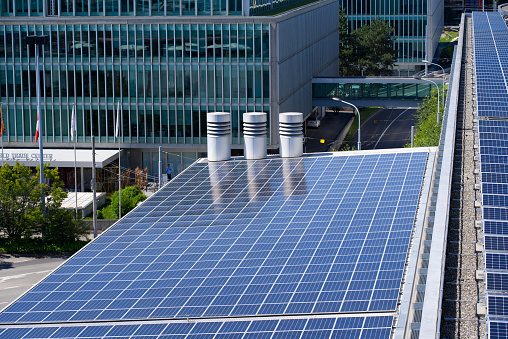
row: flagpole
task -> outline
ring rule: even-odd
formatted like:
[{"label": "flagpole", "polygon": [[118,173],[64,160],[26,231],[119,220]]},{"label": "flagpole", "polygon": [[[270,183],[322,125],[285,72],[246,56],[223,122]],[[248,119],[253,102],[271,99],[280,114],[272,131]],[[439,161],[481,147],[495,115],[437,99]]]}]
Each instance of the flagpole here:
[{"label": "flagpole", "polygon": [[3,139],[3,132],[2,135],[0,137],[1,142],[2,154],[2,168],[4,164],[4,154]]},{"label": "flagpole", "polygon": [[1,129],[0,136],[2,152],[2,168],[4,164],[4,151],[3,142],[4,126],[4,122],[2,109],[2,105],[0,102],[0,116],[1,120],[0,125],[1,123],[0,128]]},{"label": "flagpole", "polygon": [[[25,41],[28,46],[35,46],[36,68],[36,80],[37,102],[37,119],[36,138],[35,142],[39,141],[40,155],[40,173],[41,195],[41,210],[44,217],[46,217],[45,198],[45,194],[43,185],[44,181],[43,151],[43,135],[44,135],[42,127],[43,113],[42,115],[41,104],[40,71],[39,67],[40,51],[41,46],[47,45],[49,42],[49,36],[45,35],[33,35],[25,37]],[[43,229],[42,236],[44,240],[45,235]]]},{"label": "flagpole", "polygon": [[120,147],[121,139],[122,132],[120,126],[121,119],[120,114],[120,101],[118,102],[117,111],[117,116],[116,131],[118,138],[118,149],[119,153],[118,154],[119,158],[118,162],[119,168],[119,219],[123,218],[122,217],[122,213],[121,208],[122,208],[121,201],[121,151]]},{"label": "flagpole", "polygon": [[42,194],[41,195],[41,207],[44,218],[46,216],[45,205],[45,201],[44,190],[42,186],[44,181],[43,153],[43,137],[42,122],[41,97],[40,81],[39,58],[39,51],[40,47],[39,44],[35,44],[36,58],[36,83],[37,97],[38,127],[39,131],[38,132],[38,137],[40,153],[40,181]]},{"label": "flagpole", "polygon": [[77,220],[78,216],[78,199],[77,192],[78,194],[77,179],[77,162],[76,151],[77,131],[76,120],[75,103],[73,106],[71,128],[72,126],[72,130],[71,132],[73,136],[74,142],[74,163],[75,185],[75,217]]}]

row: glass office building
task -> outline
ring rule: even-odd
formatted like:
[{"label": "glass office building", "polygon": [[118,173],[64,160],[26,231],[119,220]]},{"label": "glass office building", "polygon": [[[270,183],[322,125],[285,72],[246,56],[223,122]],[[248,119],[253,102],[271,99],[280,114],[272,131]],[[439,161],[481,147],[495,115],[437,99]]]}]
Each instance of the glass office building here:
[{"label": "glass office building", "polygon": [[[40,66],[43,124],[45,147],[72,148],[70,140],[70,118],[74,106],[77,114],[78,147],[89,148],[93,134],[98,148],[117,148],[119,140],[126,155],[124,166],[148,168],[150,173],[157,173],[158,145],[162,146],[165,156],[164,165],[171,162],[177,173],[206,152],[206,112],[231,112],[233,149],[242,149],[241,115],[246,112],[260,111],[268,113],[268,146],[275,149],[278,145],[277,124],[279,115],[285,108],[305,112],[311,110],[311,77],[323,74],[336,75],[338,59],[338,47],[326,52],[323,45],[334,41],[338,45],[338,19],[319,27],[309,25],[310,18],[321,17],[332,8],[338,11],[338,5],[326,0],[281,16],[253,16],[250,12],[262,12],[286,2],[259,3],[240,0],[180,1],[155,0],[7,0],[0,3],[0,93],[6,128],[4,147],[34,147],[35,126],[37,119],[35,49],[27,46],[23,38],[29,35],[48,35],[50,43],[41,49]],[[294,24],[306,31],[306,40],[288,49],[292,56],[282,57],[286,51],[280,49],[281,41],[290,42],[296,38],[284,35],[294,34]],[[286,104],[294,96],[300,96],[302,88],[308,90],[308,100],[295,106]],[[296,59],[308,64],[300,79],[293,79],[301,65],[286,66]],[[118,103],[121,111],[121,138],[114,138]]]},{"label": "glass office building", "polygon": [[422,65],[427,55],[432,59],[442,31],[444,22],[444,7],[443,0],[340,0],[341,8],[344,8],[348,17],[348,29],[351,31],[368,24],[378,17],[389,22],[390,26],[394,28],[394,35],[398,37],[395,42],[395,47],[398,53],[397,60],[400,69],[408,68],[413,69],[417,65]]},{"label": "glass office building", "polygon": [[[78,142],[90,141],[91,135],[99,136],[99,142],[115,142],[114,129],[115,109],[120,101],[122,116],[123,142],[136,143],[167,143],[178,144],[206,142],[206,111],[230,111],[235,119],[240,111],[269,111],[269,43],[268,24],[170,24],[154,23],[150,24],[94,24],[23,26],[19,25],[0,25],[0,60],[7,66],[0,70],[0,93],[3,98],[6,123],[10,132],[7,141],[28,142],[34,138],[32,126],[36,119],[36,92],[34,51],[23,44],[26,35],[43,34],[50,36],[50,44],[43,48],[41,61],[44,65],[41,84],[45,117],[45,141],[59,143],[69,141],[69,114],[74,104],[78,113]],[[236,128],[232,135],[237,139],[239,135]],[[234,120],[233,125],[238,127],[238,121]]]}]

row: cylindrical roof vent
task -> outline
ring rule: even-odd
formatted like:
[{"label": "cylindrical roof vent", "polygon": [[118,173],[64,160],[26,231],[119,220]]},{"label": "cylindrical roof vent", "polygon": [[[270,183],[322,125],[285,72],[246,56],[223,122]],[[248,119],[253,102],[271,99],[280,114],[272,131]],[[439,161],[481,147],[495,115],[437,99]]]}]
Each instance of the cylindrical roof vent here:
[{"label": "cylindrical roof vent", "polygon": [[303,113],[295,112],[289,112],[279,114],[279,124],[280,146],[280,156],[284,158],[300,157],[303,153]]},{"label": "cylindrical roof vent", "polygon": [[266,122],[267,120],[266,113],[262,112],[252,112],[248,113],[244,113],[243,116],[244,138],[245,159],[253,160],[256,159],[263,159],[267,157],[266,136]]},{"label": "cylindrical roof vent", "polygon": [[230,114],[225,112],[207,113],[207,143],[208,161],[225,161],[231,159],[231,127],[230,123],[231,119]]}]

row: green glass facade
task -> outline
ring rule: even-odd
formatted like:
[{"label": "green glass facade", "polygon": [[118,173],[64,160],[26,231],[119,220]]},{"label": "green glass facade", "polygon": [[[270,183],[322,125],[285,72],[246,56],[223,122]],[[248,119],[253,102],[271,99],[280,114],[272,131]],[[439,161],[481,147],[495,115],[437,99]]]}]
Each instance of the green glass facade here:
[{"label": "green glass facade", "polygon": [[232,112],[233,143],[240,143],[240,114],[249,111],[270,111],[269,56],[269,43],[268,24],[95,24],[55,25],[0,25],[0,92],[7,131],[4,141],[28,142],[34,139],[36,116],[35,51],[24,45],[24,37],[33,34],[47,34],[51,43],[43,48],[41,62],[41,87],[45,129],[43,138],[48,142],[65,143],[70,141],[69,123],[73,104],[77,111],[78,141],[89,141],[92,134],[98,138],[98,142],[114,143],[114,122],[117,103],[121,104],[123,142],[130,143],[206,144],[206,113],[212,111]]},{"label": "green glass facade", "polygon": [[382,99],[405,100],[418,100],[430,96],[433,84],[390,83],[318,83],[314,83],[312,92],[315,99],[330,99],[334,97],[339,97],[348,100],[377,100]]},{"label": "green glass facade", "polygon": [[193,15],[242,15],[242,0],[2,0],[0,4],[0,14],[3,16],[43,16],[47,15],[52,16],[170,16]]},{"label": "green glass facade", "polygon": [[[0,15],[5,16],[42,16],[46,15],[55,16],[161,16],[218,15],[243,15],[243,0],[28,0],[2,0],[0,7]],[[245,4],[249,6],[247,15],[253,15],[299,2],[304,0],[248,0]]]}]

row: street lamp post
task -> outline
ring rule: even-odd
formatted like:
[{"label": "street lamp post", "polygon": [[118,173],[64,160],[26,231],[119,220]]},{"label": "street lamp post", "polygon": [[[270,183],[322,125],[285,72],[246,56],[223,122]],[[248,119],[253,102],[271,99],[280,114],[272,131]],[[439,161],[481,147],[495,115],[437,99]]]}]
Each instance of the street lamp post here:
[{"label": "street lamp post", "polygon": [[360,130],[361,125],[360,114],[358,108],[353,104],[345,101],[337,97],[332,97],[332,100],[334,100],[345,104],[353,107],[355,110],[358,117],[358,128],[357,133],[358,137],[357,144],[357,150],[361,150],[361,137]]},{"label": "street lamp post", "polygon": [[444,68],[440,65],[436,63],[429,62],[428,60],[423,60],[424,63],[432,65],[435,65],[441,68],[443,76],[442,80],[443,86],[443,105],[447,104],[446,103],[445,86],[445,73]]},{"label": "street lamp post", "polygon": [[440,122],[440,108],[439,101],[440,103],[439,96],[439,88],[437,84],[435,82],[428,79],[421,78],[419,77],[415,77],[415,79],[426,81],[431,83],[435,85],[437,90],[437,123],[439,126]]}]

